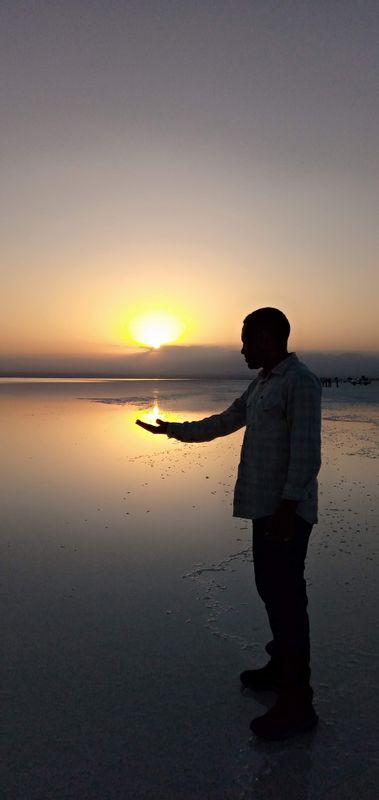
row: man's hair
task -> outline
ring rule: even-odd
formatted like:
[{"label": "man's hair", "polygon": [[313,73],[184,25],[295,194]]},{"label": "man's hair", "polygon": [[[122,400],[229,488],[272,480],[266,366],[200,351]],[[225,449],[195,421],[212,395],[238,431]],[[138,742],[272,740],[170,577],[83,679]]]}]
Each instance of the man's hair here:
[{"label": "man's hair", "polygon": [[278,340],[282,342],[286,342],[290,333],[290,324],[283,312],[278,309],[269,307],[264,307],[256,310],[251,313],[244,319],[243,323],[245,328],[248,333],[257,329],[269,332]]}]

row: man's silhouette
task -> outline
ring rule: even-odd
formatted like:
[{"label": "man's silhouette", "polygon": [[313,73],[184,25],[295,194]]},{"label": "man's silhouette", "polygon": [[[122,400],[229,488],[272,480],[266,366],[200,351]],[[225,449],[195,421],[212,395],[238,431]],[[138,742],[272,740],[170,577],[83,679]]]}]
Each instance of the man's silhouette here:
[{"label": "man's silhouette", "polygon": [[318,719],[312,704],[313,690],[310,684],[310,640],[304,567],[309,539],[313,525],[317,522],[318,485],[317,478],[321,463],[321,381],[286,347],[291,325],[280,309],[258,308],[244,319],[242,331],[242,352],[250,369],[262,368],[245,392],[223,412],[199,421],[179,423],[170,423],[158,419],[156,426],[137,421],[140,426],[154,433],[163,433],[184,442],[202,442],[226,435],[246,426],[235,488],[233,516],[252,519],[254,572],[257,590],[265,605],[273,638],[265,647],[271,658],[263,668],[241,672],[240,679],[243,687],[254,690],[270,689],[279,693],[275,705],[265,714],[253,720],[250,727],[256,735],[269,739],[282,739],[315,726]]}]

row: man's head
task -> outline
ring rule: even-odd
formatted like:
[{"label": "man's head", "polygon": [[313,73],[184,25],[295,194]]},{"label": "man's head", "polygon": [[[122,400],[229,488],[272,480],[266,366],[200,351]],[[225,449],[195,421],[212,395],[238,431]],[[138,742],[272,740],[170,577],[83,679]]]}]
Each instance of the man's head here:
[{"label": "man's head", "polygon": [[245,358],[249,368],[254,369],[262,367],[268,367],[277,363],[287,354],[287,342],[290,331],[290,325],[285,315],[279,309],[268,307],[258,309],[251,313],[244,319],[241,337],[243,345],[241,351]]}]

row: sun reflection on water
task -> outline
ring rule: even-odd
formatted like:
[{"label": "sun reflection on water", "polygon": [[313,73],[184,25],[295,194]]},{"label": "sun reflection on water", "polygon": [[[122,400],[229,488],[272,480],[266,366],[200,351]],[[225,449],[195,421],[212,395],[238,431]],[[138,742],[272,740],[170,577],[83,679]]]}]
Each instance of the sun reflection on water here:
[{"label": "sun reflection on water", "polygon": [[147,423],[152,424],[156,423],[157,418],[160,418],[163,413],[159,407],[158,399],[159,398],[155,397],[152,402],[152,407],[142,412],[139,416],[141,420]]}]

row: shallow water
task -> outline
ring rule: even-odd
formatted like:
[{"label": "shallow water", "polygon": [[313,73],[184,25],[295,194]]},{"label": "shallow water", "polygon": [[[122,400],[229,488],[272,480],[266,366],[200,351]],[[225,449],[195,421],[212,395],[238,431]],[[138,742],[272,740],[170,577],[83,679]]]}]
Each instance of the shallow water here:
[{"label": "shallow water", "polygon": [[231,518],[233,488],[243,431],[209,443],[188,445],[160,436],[152,436],[135,425],[135,418],[198,419],[225,408],[246,389],[246,381],[99,381],[7,382],[0,379],[2,597],[4,658],[0,667],[7,737],[5,757],[8,767],[2,776],[4,797],[34,800],[78,798],[232,798],[281,797],[291,791],[294,798],[325,798],[376,797],[378,774],[378,657],[377,606],[379,463],[378,426],[379,384],[323,390],[323,464],[320,476],[320,523],[312,531],[306,566],[312,646],[312,684],[320,722],[316,731],[284,743],[264,743],[249,735],[249,721],[274,703],[272,693],[247,697],[239,692],[238,673],[247,666],[266,663],[264,645],[270,637],[265,611],[253,585],[251,554],[251,522]]}]

